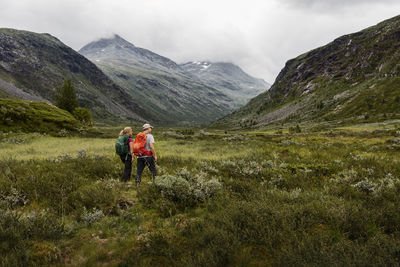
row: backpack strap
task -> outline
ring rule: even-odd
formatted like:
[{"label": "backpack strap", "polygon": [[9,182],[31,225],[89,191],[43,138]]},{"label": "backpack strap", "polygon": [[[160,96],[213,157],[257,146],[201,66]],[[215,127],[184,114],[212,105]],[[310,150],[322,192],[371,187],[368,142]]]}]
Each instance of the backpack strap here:
[{"label": "backpack strap", "polygon": [[131,138],[129,135],[126,141],[126,144],[128,148],[128,152],[127,155],[131,154],[129,143],[130,143],[129,140]]}]

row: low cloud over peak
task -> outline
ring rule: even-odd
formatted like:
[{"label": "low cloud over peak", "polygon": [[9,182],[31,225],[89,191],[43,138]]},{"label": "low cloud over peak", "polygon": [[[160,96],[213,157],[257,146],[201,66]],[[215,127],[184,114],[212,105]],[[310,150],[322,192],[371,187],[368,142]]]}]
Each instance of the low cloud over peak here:
[{"label": "low cloud over peak", "polygon": [[[48,32],[76,50],[90,42],[103,37],[111,37],[115,32],[136,46],[145,48],[180,63],[191,61],[218,61],[233,62],[253,76],[262,78],[271,83],[283,67],[286,61],[300,54],[329,42],[341,35],[351,33],[376,24],[381,21],[397,15],[400,8],[400,0],[375,1],[369,0],[256,0],[249,1],[213,0],[194,1],[180,0],[121,0],[117,1],[99,0],[82,1],[76,0],[39,0],[35,1],[27,0],[10,1],[0,0],[0,26],[28,30],[36,32]],[[363,16],[354,16],[355,12]]]}]

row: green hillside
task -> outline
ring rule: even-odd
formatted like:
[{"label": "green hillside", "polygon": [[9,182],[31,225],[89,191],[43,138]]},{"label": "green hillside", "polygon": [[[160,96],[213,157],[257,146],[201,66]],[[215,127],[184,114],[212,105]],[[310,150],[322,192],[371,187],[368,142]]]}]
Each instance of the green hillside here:
[{"label": "green hillside", "polygon": [[343,36],[324,46],[311,51],[287,62],[270,90],[251,100],[248,105],[218,121],[218,124],[242,127],[266,125],[281,123],[293,123],[331,121],[335,121],[343,123],[384,120],[388,118],[400,118],[400,16],[398,16],[356,33]]},{"label": "green hillside", "polygon": [[66,78],[71,79],[78,95],[79,104],[90,109],[97,120],[114,120],[118,117],[133,120],[141,120],[148,117],[145,110],[119,87],[108,78],[103,72],[87,59],[49,34],[39,34],[33,32],[2,28],[0,32],[0,89],[15,97],[28,100],[48,101],[53,103],[55,88],[61,85]]},{"label": "green hillside", "polygon": [[6,132],[13,131],[36,132],[51,133],[55,134],[61,131],[76,131],[80,125],[79,123],[71,114],[52,105],[44,102],[20,100],[21,99],[8,99],[0,98],[0,131]]}]

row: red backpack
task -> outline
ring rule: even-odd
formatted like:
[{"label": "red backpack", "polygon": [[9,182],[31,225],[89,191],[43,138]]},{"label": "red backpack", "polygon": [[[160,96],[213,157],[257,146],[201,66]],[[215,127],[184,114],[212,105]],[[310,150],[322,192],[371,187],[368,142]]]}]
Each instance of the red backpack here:
[{"label": "red backpack", "polygon": [[142,132],[138,134],[137,134],[133,144],[133,150],[135,155],[138,156],[151,156],[152,154],[152,152],[151,151],[147,151],[145,147],[147,140],[147,134]]}]

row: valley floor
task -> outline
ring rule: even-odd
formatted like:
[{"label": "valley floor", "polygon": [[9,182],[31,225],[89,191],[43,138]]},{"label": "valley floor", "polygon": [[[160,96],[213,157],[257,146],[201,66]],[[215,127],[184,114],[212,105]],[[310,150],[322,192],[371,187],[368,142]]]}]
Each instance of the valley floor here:
[{"label": "valley floor", "polygon": [[156,149],[159,155],[158,176],[152,181],[149,171],[145,169],[142,185],[138,190],[132,182],[124,183],[119,182],[124,167],[114,152],[115,138],[51,137],[38,134],[0,134],[0,265],[11,266],[31,265],[84,266],[267,266],[271,265],[298,266],[370,266],[375,265],[400,266],[400,129],[393,123],[388,125],[360,125],[321,132],[289,133],[285,130],[244,131],[240,132],[169,129],[154,131]]}]

